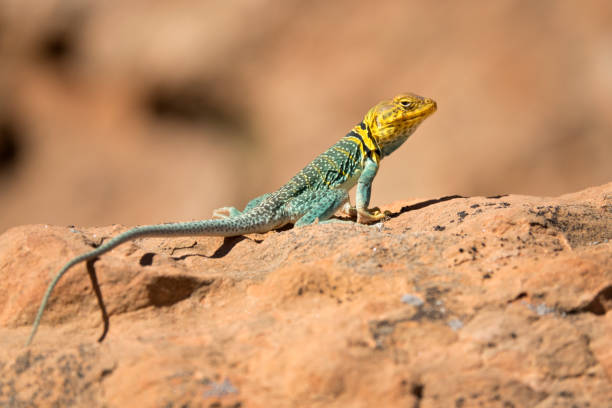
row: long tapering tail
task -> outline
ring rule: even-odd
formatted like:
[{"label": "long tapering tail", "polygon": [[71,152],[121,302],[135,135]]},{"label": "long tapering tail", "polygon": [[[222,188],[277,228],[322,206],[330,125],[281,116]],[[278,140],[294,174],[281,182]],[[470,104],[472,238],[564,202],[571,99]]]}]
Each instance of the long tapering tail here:
[{"label": "long tapering tail", "polygon": [[201,235],[214,236],[233,236],[262,231],[269,229],[269,220],[256,222],[256,217],[242,215],[237,217],[219,220],[206,220],[189,222],[142,226],[131,229],[119,235],[95,249],[72,259],[56,274],[47,288],[39,308],[28,339],[25,346],[30,345],[37,331],[43,314],[49,300],[50,296],[58,282],[71,267],[81,262],[93,259],[109,251],[123,243],[139,238],[146,237],[191,236]]}]

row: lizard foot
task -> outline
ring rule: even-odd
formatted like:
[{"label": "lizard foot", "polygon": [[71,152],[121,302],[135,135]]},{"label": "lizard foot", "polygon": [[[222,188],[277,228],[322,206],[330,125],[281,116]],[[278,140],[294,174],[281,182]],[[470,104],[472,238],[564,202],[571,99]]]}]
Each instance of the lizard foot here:
[{"label": "lizard foot", "polygon": [[343,205],[343,206],[340,211],[340,214],[346,216],[350,218],[356,218],[358,214],[357,211],[356,207],[352,206],[349,201]]},{"label": "lizard foot", "polygon": [[370,209],[356,209],[357,215],[357,223],[367,224],[376,222],[381,220],[388,216],[387,212],[381,212],[379,208],[377,207]]},{"label": "lizard foot", "polygon": [[230,218],[235,217],[241,214],[241,212],[234,207],[224,207],[213,210],[213,218],[222,219]]}]

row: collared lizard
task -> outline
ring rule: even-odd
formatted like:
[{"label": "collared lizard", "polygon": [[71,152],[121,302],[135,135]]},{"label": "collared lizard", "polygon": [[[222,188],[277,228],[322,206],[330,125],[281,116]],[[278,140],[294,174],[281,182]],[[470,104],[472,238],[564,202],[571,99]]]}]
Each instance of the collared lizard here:
[{"label": "collared lizard", "polygon": [[[139,226],[122,233],[95,249],[72,259],[57,273],[48,286],[38,311],[26,345],[30,344],[37,330],[52,291],[64,274],[74,265],[98,257],[125,242],[144,237],[191,236],[235,236],[252,233],[263,233],[291,223],[298,227],[320,222],[339,221],[330,219],[337,210],[342,209],[359,223],[365,224],[382,220],[386,215],[377,209],[368,209],[373,179],[377,173],[381,159],[392,153],[413,133],[420,123],[437,109],[436,101],[409,93],[379,103],[369,110],[362,121],[355,126],[349,133],[307,165],[277,191],[260,196],[249,202],[243,211],[230,207],[219,208],[212,213],[215,219],[154,225]],[[357,184],[355,208],[351,206],[349,200],[349,190]]]}]

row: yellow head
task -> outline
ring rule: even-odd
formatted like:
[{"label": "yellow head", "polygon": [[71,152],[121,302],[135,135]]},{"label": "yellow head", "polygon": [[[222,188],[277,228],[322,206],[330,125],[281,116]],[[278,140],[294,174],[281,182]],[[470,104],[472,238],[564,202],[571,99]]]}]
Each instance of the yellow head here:
[{"label": "yellow head", "polygon": [[436,102],[431,99],[422,97],[411,93],[406,93],[397,96],[391,100],[382,101],[372,108],[365,116],[364,122],[371,132],[371,135],[379,146],[383,156],[387,156],[400,146],[416,129],[421,122],[436,111],[437,107]]}]

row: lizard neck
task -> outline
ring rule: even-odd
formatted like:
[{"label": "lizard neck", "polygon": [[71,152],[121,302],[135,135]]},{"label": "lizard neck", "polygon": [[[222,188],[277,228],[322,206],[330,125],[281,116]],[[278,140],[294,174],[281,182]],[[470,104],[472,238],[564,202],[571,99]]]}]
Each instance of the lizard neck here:
[{"label": "lizard neck", "polygon": [[362,165],[367,158],[370,158],[378,164],[383,156],[384,155],[378,142],[373,135],[370,127],[363,121],[362,121],[351,130],[347,136],[350,138],[356,139],[360,149],[362,158]]},{"label": "lizard neck", "polygon": [[402,145],[409,137],[414,131],[416,127],[415,127],[406,132],[404,132],[397,137],[387,141],[387,143],[382,145],[381,149],[383,157],[389,155]]}]

